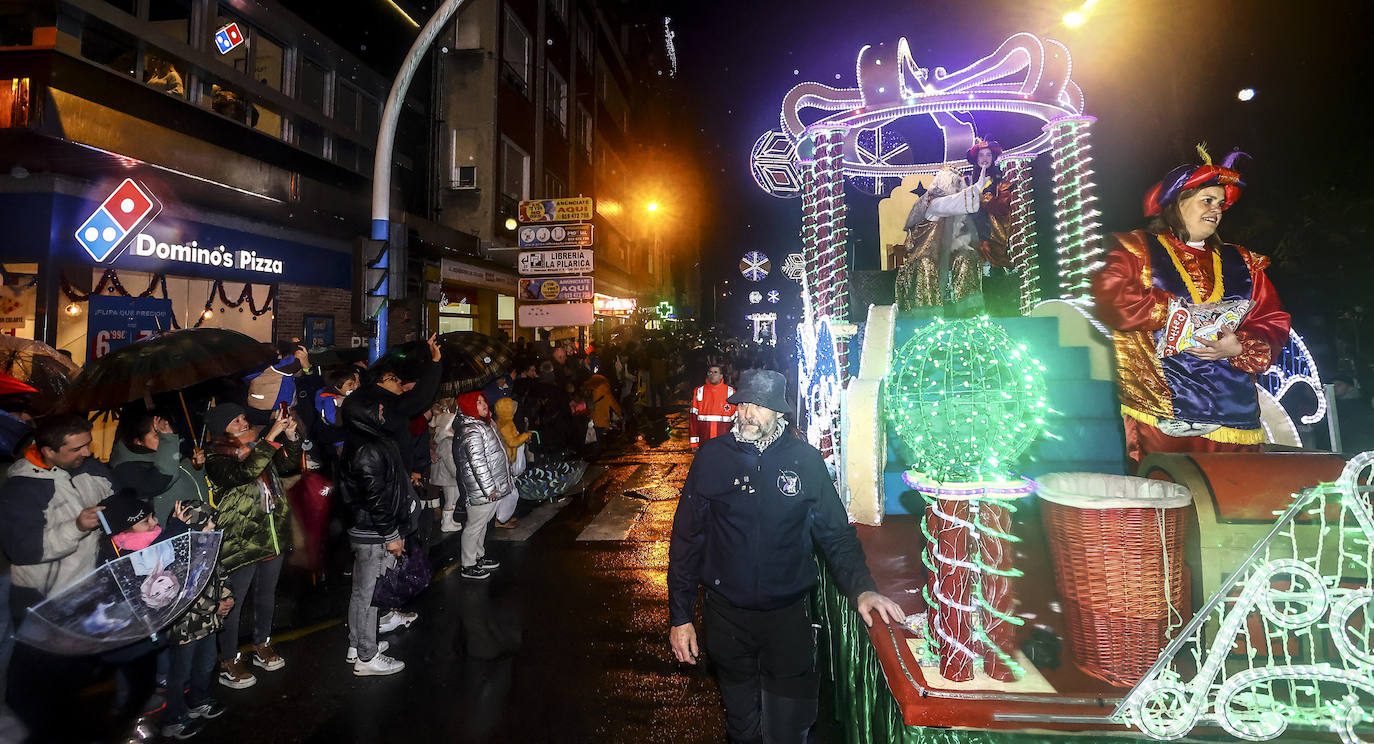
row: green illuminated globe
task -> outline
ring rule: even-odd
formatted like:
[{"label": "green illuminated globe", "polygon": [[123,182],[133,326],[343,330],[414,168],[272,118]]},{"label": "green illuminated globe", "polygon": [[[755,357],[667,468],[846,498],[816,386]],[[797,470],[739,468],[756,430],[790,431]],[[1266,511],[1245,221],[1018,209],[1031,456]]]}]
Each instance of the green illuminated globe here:
[{"label": "green illuminated globe", "polygon": [[1043,432],[1048,411],[1043,365],[986,317],[951,321],[938,320],[922,329],[896,352],[885,385],[885,409],[899,439],[908,447],[913,458],[912,467],[939,481],[977,481],[1005,479],[1011,466]]}]

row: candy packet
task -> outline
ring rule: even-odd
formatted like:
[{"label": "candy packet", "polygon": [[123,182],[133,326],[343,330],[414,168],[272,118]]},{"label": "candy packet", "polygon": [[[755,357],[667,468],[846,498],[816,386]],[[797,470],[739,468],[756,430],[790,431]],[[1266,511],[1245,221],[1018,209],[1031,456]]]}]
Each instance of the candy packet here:
[{"label": "candy packet", "polygon": [[1194,305],[1175,298],[1170,301],[1165,327],[1157,342],[1157,357],[1163,358],[1183,352],[1187,349],[1202,345],[1195,339],[1202,338],[1213,341],[1220,337],[1223,327],[1234,331],[1254,304],[1251,300],[1232,300]]}]

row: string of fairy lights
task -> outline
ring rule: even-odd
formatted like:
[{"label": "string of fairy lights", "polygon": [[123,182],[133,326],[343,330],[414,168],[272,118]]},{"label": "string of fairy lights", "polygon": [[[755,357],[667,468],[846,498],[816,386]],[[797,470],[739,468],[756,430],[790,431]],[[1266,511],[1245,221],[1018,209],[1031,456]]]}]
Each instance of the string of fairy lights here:
[{"label": "string of fairy lights", "polygon": [[1008,250],[1012,265],[1019,279],[1020,301],[1020,312],[1027,316],[1040,300],[1039,277],[1039,262],[1037,252],[1037,234],[1035,222],[1031,159],[1022,157],[1008,157],[1003,160],[1005,177],[1010,184],[1010,230]]},{"label": "string of fairy lights", "polygon": [[1076,116],[1057,119],[1044,126],[1051,135],[1051,146],[1056,229],[1055,242],[1058,257],[1060,296],[1071,299],[1089,296],[1091,276],[1102,266],[1101,256],[1099,211],[1093,206],[1096,201],[1089,134],[1094,117]]}]

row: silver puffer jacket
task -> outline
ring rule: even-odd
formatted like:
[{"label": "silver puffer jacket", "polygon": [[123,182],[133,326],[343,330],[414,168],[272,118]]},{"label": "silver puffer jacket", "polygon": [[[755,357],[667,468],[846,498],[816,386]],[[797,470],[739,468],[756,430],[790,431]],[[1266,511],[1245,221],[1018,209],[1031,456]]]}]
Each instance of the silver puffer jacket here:
[{"label": "silver puffer jacket", "polygon": [[452,442],[460,490],[468,505],[479,505],[498,501],[509,493],[514,485],[505,448],[498,432],[492,424],[481,419],[459,414],[453,422],[454,436]]}]

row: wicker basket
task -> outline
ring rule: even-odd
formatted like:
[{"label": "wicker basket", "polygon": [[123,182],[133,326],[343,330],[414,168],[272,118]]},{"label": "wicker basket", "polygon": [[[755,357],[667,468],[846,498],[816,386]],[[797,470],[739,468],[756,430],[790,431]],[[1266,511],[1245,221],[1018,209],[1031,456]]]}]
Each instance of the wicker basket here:
[{"label": "wicker basket", "polygon": [[1134,477],[1079,473],[1046,475],[1038,484],[1043,520],[1053,560],[1057,588],[1064,605],[1075,663],[1087,674],[1117,686],[1131,686],[1140,679],[1157,658],[1165,643],[1172,612],[1184,613],[1188,596],[1184,559],[1184,526],[1191,495],[1186,486]]}]

